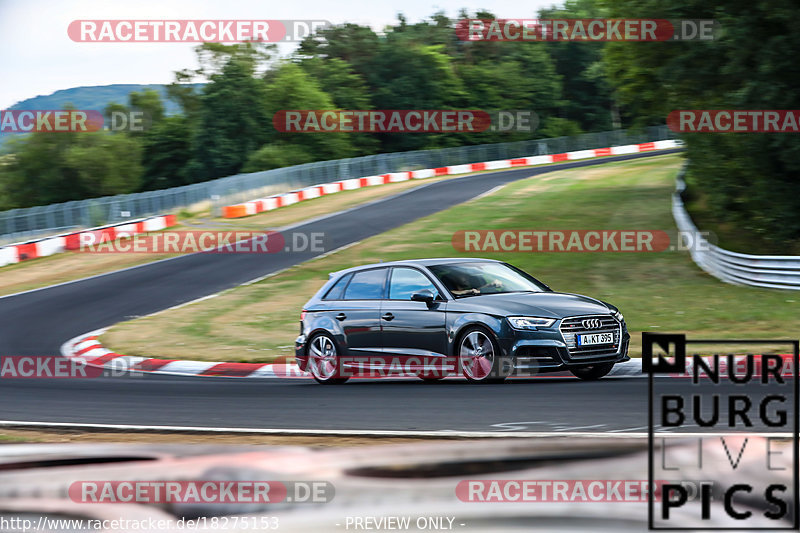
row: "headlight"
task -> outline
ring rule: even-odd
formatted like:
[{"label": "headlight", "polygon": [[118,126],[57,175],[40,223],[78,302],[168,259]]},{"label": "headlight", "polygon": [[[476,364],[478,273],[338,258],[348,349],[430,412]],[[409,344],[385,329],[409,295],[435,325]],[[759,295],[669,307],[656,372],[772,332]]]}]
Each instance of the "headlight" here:
[{"label": "headlight", "polygon": [[621,312],[617,310],[617,311],[612,312],[612,316],[616,319],[621,323],[624,323],[624,318]]},{"label": "headlight", "polygon": [[556,322],[556,319],[536,317],[521,317],[508,317],[508,321],[514,329],[525,330],[535,330],[541,327],[548,327],[552,325]]}]

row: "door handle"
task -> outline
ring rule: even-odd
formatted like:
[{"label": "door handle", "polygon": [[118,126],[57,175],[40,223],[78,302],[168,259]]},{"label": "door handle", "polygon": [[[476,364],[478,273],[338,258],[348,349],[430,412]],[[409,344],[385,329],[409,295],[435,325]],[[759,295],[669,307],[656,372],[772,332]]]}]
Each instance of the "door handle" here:
[{"label": "door handle", "polygon": [[387,321],[391,321],[394,317],[394,315],[390,312],[388,312],[383,315],[382,314],[382,319],[386,320]]},{"label": "door handle", "polygon": [[346,319],[346,315],[344,313],[340,313],[335,316],[335,317],[337,320],[342,321]]}]

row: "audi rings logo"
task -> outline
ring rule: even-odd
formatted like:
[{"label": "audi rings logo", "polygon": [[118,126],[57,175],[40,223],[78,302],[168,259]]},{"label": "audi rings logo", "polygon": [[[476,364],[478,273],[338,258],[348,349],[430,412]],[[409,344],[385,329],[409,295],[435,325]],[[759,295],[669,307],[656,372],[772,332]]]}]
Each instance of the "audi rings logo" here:
[{"label": "audi rings logo", "polygon": [[600,319],[596,318],[591,318],[593,319],[586,319],[582,321],[582,326],[586,329],[596,329],[601,327],[602,323]]}]

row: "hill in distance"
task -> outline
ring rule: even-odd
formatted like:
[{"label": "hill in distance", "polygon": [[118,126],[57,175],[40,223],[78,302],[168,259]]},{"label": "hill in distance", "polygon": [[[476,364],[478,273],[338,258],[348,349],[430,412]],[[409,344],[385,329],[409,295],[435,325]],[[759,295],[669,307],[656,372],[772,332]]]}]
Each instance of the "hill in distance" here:
[{"label": "hill in distance", "polygon": [[[102,86],[84,86],[61,90],[48,95],[41,95],[21,101],[11,106],[9,110],[62,110],[68,105],[76,109],[96,110],[102,112],[109,104],[114,103],[129,105],[129,94],[134,91],[139,92],[145,89],[152,89],[158,91],[161,96],[166,115],[173,115],[181,112],[178,103],[170,99],[167,93],[166,85],[160,84],[115,84]],[[4,145],[7,140],[21,134],[12,132],[0,132],[0,146]],[[198,88],[204,84],[192,84]]]},{"label": "hill in distance", "polygon": [[[41,95],[21,101],[11,106],[8,110],[54,110],[63,109],[66,105],[70,105],[77,109],[90,109],[102,111],[111,103],[128,104],[128,96],[131,92],[152,89],[160,93],[167,115],[180,113],[180,109],[177,103],[169,99],[165,85],[159,84],[115,84],[102,86],[84,86],[61,90],[48,95]],[[196,87],[203,84],[195,84]]]}]

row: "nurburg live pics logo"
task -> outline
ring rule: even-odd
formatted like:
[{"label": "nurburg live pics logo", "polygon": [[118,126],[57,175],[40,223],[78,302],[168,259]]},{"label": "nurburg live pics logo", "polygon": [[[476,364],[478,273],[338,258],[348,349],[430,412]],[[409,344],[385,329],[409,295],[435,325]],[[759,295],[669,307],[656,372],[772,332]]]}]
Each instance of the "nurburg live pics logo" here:
[{"label": "nurburg live pics logo", "polygon": [[[785,340],[687,340],[683,334],[660,334],[643,332],[642,337],[642,369],[649,376],[648,480],[664,479],[663,473],[681,476],[715,475],[713,483],[701,484],[702,488],[696,496],[699,502],[691,502],[685,484],[694,482],[690,479],[664,483],[660,501],[655,501],[651,492],[648,500],[649,530],[721,530],[744,531],[771,530],[797,530],[800,522],[798,455],[798,354],[800,342]],[[698,432],[690,436],[698,442],[697,462],[688,467],[685,458],[680,468],[668,460],[670,449],[664,434],[680,434],[679,430],[690,426]],[[694,353],[687,359],[686,344],[744,346],[755,352],[755,345],[788,347],[792,353],[755,355],[751,353],[702,355]],[[679,527],[681,514],[684,519],[700,520],[710,525],[699,527]],[[766,436],[766,449],[762,455],[756,442],[748,455],[748,441]],[[659,375],[692,379],[658,380],[662,393],[656,393],[654,376]],[[792,454],[772,451],[771,444],[776,449],[790,438]],[[703,458],[711,449],[711,457],[727,457],[727,463],[723,460],[704,465]],[[658,452],[654,454],[656,434],[662,435]],[[788,487],[787,475],[790,471],[793,485]],[[753,429],[755,425],[763,425],[767,430]],[[765,519],[775,524],[764,528]]]}]

